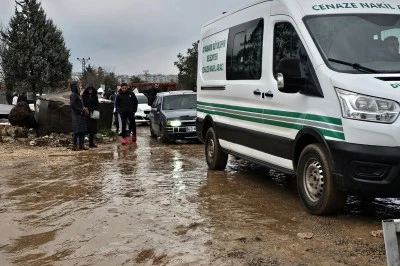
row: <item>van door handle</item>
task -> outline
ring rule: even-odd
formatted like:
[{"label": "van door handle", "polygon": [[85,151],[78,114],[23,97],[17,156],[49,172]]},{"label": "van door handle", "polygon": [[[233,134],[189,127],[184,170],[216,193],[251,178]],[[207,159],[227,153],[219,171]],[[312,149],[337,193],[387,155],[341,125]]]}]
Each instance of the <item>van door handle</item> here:
[{"label": "van door handle", "polygon": [[270,91],[269,91],[265,93],[265,96],[268,97],[273,97],[273,93]]},{"label": "van door handle", "polygon": [[261,91],[258,89],[257,89],[253,91],[254,95],[261,95]]}]

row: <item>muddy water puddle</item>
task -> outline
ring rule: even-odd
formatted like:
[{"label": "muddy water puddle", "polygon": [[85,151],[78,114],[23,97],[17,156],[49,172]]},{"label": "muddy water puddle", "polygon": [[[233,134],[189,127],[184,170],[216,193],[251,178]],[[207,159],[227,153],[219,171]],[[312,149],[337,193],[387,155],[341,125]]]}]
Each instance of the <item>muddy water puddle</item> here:
[{"label": "muddy water puddle", "polygon": [[[371,236],[371,232],[381,229],[380,221],[384,218],[399,218],[400,201],[389,199],[379,199],[366,202],[353,197],[349,199],[344,213],[336,217],[314,217],[305,212],[297,195],[295,183],[289,176],[231,157],[226,171],[208,171],[204,158],[204,146],[197,143],[174,143],[164,144],[149,137],[148,127],[138,127],[138,143],[122,147],[117,143],[100,145],[98,149],[75,153],[64,148],[31,151],[27,156],[15,154],[8,159],[0,162],[2,168],[0,192],[0,265],[385,265],[383,238]],[[298,233],[313,234],[309,239],[299,238]]]}]

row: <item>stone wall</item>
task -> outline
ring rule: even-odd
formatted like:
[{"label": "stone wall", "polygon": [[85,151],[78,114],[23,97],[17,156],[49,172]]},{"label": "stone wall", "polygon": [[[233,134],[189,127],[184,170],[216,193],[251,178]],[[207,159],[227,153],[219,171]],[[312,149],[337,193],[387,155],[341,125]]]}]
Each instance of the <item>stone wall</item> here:
[{"label": "stone wall", "polygon": [[0,136],[7,137],[5,136],[14,137],[26,136],[27,134],[26,130],[23,129],[25,128],[9,125],[11,124],[0,124]]}]

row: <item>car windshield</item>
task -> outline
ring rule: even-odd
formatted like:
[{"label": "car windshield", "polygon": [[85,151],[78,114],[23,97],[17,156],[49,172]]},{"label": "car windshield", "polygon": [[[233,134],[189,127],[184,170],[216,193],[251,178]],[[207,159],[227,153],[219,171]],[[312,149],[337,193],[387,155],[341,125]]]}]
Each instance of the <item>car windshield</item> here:
[{"label": "car windshield", "polygon": [[136,97],[138,101],[139,104],[148,104],[148,100],[146,96],[144,95],[136,95]]},{"label": "car windshield", "polygon": [[331,68],[338,71],[350,73],[389,73],[400,72],[400,59],[399,48],[400,28],[400,15],[378,14],[352,14],[350,15],[337,15],[315,16],[306,17],[304,20],[307,27],[318,46],[323,57]]},{"label": "car windshield", "polygon": [[167,110],[186,109],[196,109],[197,102],[196,101],[196,94],[182,94],[180,95],[169,95],[164,97],[163,104],[163,110]]}]

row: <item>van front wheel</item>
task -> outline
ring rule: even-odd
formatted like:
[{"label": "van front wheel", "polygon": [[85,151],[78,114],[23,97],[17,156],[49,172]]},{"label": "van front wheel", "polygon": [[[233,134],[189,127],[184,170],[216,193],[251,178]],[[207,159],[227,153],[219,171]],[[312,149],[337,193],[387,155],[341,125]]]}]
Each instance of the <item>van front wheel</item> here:
[{"label": "van front wheel", "polygon": [[205,151],[206,161],[209,169],[214,170],[222,170],[226,167],[228,156],[228,154],[222,151],[221,146],[220,148],[219,142],[216,136],[214,128],[210,127],[207,132],[206,134],[205,145]]},{"label": "van front wheel", "polygon": [[300,157],[297,169],[297,184],[300,197],[303,203],[310,213],[318,215],[325,215],[339,212],[343,209],[346,199],[346,194],[342,191],[338,190],[334,179],[332,175],[332,169],[325,151],[320,144],[312,144],[305,147],[300,156]]}]

